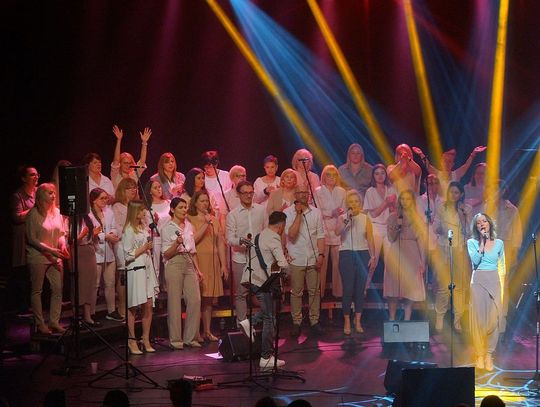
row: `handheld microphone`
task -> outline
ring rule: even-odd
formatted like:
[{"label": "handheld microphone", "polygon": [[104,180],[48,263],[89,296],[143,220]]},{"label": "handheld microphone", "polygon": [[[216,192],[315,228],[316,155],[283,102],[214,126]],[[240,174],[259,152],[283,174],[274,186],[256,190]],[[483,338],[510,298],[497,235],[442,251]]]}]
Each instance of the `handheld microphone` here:
[{"label": "handheld microphone", "polygon": [[449,229],[447,233],[448,240],[451,241],[453,238],[453,234],[454,234],[452,229]]},{"label": "handheld microphone", "polygon": [[250,239],[248,239],[240,237],[240,239],[239,240],[241,245],[245,245],[247,247],[251,247],[255,246],[254,243],[252,243]]},{"label": "handheld microphone", "polygon": [[[182,237],[180,231],[176,230],[175,233],[177,237]],[[187,250],[182,240],[181,244],[183,248],[187,251]]]},{"label": "handheld microphone", "polygon": [[136,169],[142,169],[146,167],[147,166],[141,165],[130,165],[129,168]]},{"label": "handheld microphone", "polygon": [[303,162],[309,162],[310,160],[310,158],[306,158],[308,157],[304,158],[299,158],[298,161]]}]

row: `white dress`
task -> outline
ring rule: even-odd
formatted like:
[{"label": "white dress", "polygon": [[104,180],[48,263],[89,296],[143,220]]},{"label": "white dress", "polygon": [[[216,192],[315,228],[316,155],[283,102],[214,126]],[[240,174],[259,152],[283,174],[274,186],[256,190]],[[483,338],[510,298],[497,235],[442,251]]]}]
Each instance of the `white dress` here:
[{"label": "white dress", "polygon": [[159,291],[159,286],[149,252],[146,252],[135,258],[135,251],[147,242],[149,235],[146,230],[142,230],[137,233],[131,226],[127,226],[122,236],[121,244],[124,252],[127,271],[128,303],[129,308],[137,306],[146,303],[149,298],[155,299]]}]

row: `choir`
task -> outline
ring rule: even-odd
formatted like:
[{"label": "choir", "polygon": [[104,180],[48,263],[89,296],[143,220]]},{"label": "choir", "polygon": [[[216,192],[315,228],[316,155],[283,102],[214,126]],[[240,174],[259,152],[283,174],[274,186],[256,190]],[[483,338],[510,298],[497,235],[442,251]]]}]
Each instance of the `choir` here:
[{"label": "choir", "polygon": [[[79,288],[84,321],[93,326],[100,324],[95,317],[96,294],[103,279],[108,320],[129,322],[131,354],[141,354],[135,339],[134,319],[137,308],[141,308],[143,325],[142,344],[146,352],[154,352],[149,340],[152,309],[159,290],[167,291],[170,345],[174,349],[198,345],[202,340],[217,341],[211,329],[212,307],[224,292],[224,282],[232,275],[238,325],[246,318],[246,290],[239,282],[246,266],[246,251],[241,239],[254,239],[268,223],[268,215],[279,210],[287,216],[282,242],[285,255],[290,265],[292,334],[298,337],[302,320],[302,296],[305,285],[309,294],[309,319],[313,334],[323,333],[319,324],[320,300],[326,295],[327,268],[331,268],[332,296],[343,297],[344,335],[351,335],[353,311],[355,332],[362,333],[361,319],[364,297],[378,262],[384,262],[383,294],[387,302],[390,321],[397,318],[398,304],[402,303],[406,320],[411,318],[413,302],[426,301],[427,270],[432,270],[435,299],[436,330],[441,332],[447,311],[450,279],[454,285],[454,330],[461,332],[464,313],[469,310],[475,342],[479,350],[477,367],[492,368],[493,335],[486,339],[482,312],[489,312],[490,322],[504,332],[504,295],[508,282],[490,282],[490,291],[498,291],[495,310],[480,311],[474,307],[488,307],[481,290],[497,259],[504,258],[504,247],[509,269],[515,266],[522,233],[518,210],[508,199],[508,188],[502,181],[494,199],[497,213],[474,216],[488,207],[484,199],[485,163],[476,163],[470,184],[464,185],[459,182],[485,147],[476,147],[462,166],[454,170],[456,150],[445,151],[441,159],[441,169],[435,168],[419,148],[403,144],[396,147],[394,164],[366,163],[362,146],[352,143],[342,166],[326,165],[320,176],[313,171],[313,156],[306,148],[294,152],[290,167],[278,173],[278,158],[269,154],[263,161],[264,174],[250,184],[244,167],[235,164],[228,172],[219,168],[218,151],[206,151],[201,156],[201,167],[180,173],[173,153],[162,153],[154,173],[142,189],[140,179],[147,167],[146,160],[151,128],[140,131],[141,149],[139,161],[120,149],[124,132],[117,126],[112,127],[116,142],[109,178],[103,174],[100,154],[88,153],[82,161],[88,168],[90,214],[80,217],[77,238],[80,269]],[[66,223],[58,212],[55,184],[39,184],[35,167],[21,168],[21,187],[12,195],[12,217],[14,224],[13,268],[23,277],[27,269],[32,291],[27,293],[39,333],[63,332],[59,322],[63,264],[69,257]],[[43,278],[47,277],[52,287],[49,323],[45,322],[41,305]],[[486,254],[495,243],[498,254],[483,268],[479,248]],[[186,326],[182,330],[181,295],[187,306]],[[419,196],[422,176],[426,174],[423,195]],[[497,222],[500,239],[495,239],[494,230]],[[486,228],[492,235],[482,241]],[[413,152],[420,158],[420,165],[413,158]]]}]

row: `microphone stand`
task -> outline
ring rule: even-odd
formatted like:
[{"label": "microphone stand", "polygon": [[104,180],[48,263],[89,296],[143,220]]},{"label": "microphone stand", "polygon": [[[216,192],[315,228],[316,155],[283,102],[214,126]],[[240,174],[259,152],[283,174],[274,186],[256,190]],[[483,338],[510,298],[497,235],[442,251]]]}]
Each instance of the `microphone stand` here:
[{"label": "microphone stand", "polygon": [[308,172],[306,162],[305,160],[301,160],[308,185],[313,203],[316,208],[318,207],[316,201],[312,186],[310,181]]},{"label": "microphone stand", "polygon": [[536,291],[534,292],[536,303],[536,333],[535,356],[535,373],[532,380],[536,382],[540,381],[539,364],[539,354],[540,332],[540,293],[538,265],[537,252],[536,241],[537,243],[537,238],[535,232],[532,235],[532,240],[534,253],[535,267]]},{"label": "microphone stand", "polygon": [[[140,180],[140,175],[138,171],[138,167],[134,167],[134,171],[137,178],[137,183],[141,191],[144,204],[149,212],[150,218],[149,229],[150,227],[150,238],[152,242],[152,252],[150,258],[154,269],[154,273],[156,277],[156,281],[160,284],[160,280],[159,277],[161,273],[159,272],[161,264],[160,261],[156,266],[154,259],[154,237],[160,237],[158,229],[154,219],[154,214],[152,208],[151,196],[149,200]],[[167,346],[160,344],[164,339],[159,337],[155,337],[150,343],[158,344],[165,347]],[[159,306],[158,310],[162,308]],[[160,301],[160,305],[162,304]],[[127,307],[126,310],[127,313]]]},{"label": "microphone stand", "polygon": [[[230,272],[229,275],[230,281],[230,285],[229,289],[230,293],[229,302],[230,300],[230,312],[231,320],[234,321],[233,317],[234,315],[234,276],[232,272],[232,250],[230,246],[228,246],[228,264]],[[224,202],[228,213],[231,211],[230,206],[225,196],[224,192],[223,187],[219,178],[219,170],[217,167],[217,163],[214,159],[210,164],[213,168],[216,175],[216,179]],[[236,325],[233,323],[234,327]]]},{"label": "microphone stand", "polygon": [[455,287],[454,280],[453,250],[453,233],[450,229],[448,234],[449,250],[449,254],[450,276],[450,282],[448,287],[450,294],[450,321],[451,329],[450,357],[450,367],[454,367],[453,357],[454,347],[454,324],[455,320],[454,297],[454,291]]}]

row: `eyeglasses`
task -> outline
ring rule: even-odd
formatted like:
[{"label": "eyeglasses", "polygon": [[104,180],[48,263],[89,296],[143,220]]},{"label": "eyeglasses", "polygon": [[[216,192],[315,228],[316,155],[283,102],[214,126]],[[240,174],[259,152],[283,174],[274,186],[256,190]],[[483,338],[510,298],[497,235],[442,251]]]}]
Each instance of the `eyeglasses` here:
[{"label": "eyeglasses", "polygon": [[254,191],[245,191],[243,192],[239,192],[239,194],[244,195],[253,195],[254,193]]}]

